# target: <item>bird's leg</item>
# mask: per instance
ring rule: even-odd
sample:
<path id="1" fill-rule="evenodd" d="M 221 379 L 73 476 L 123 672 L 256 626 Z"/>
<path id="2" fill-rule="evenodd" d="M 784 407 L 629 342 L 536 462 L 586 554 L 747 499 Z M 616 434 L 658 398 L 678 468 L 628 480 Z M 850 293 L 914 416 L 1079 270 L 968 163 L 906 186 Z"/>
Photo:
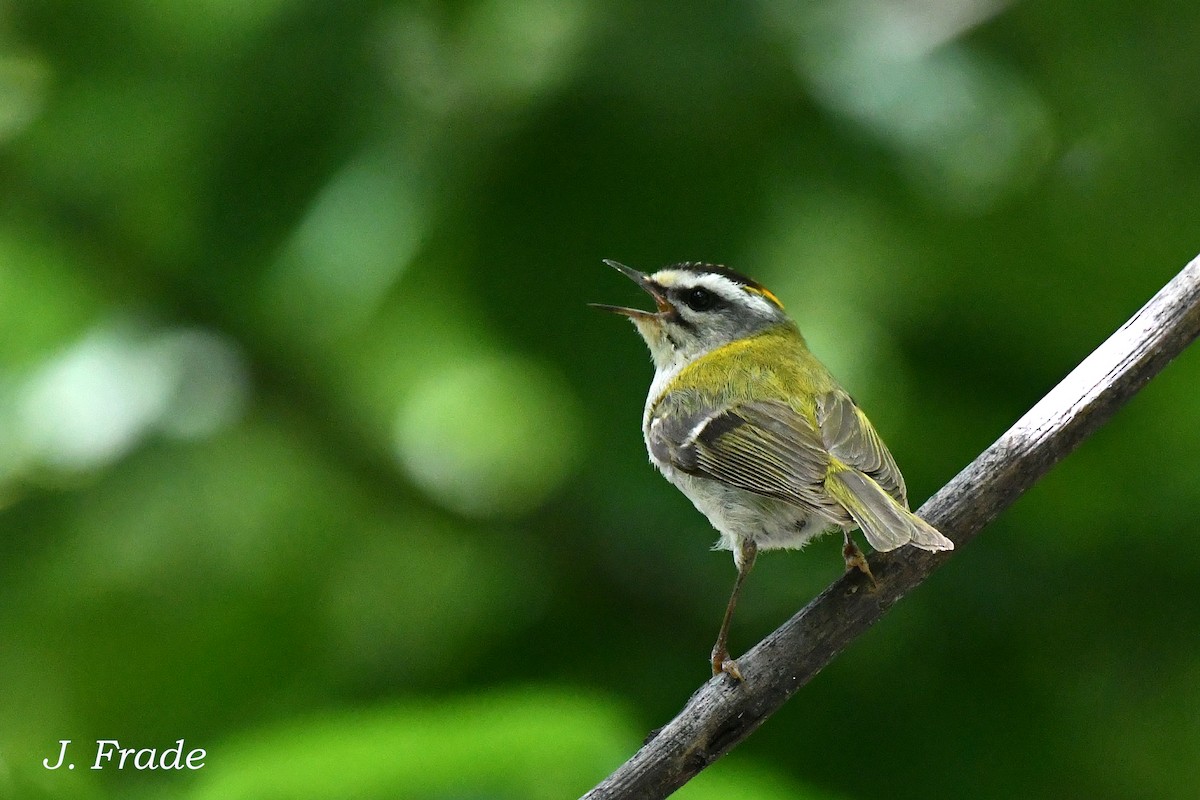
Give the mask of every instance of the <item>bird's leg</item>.
<path id="1" fill-rule="evenodd" d="M 744 679 L 735 661 L 729 657 L 727 643 L 730 624 L 745 578 L 749 573 L 755 561 L 758 547 L 753 540 L 743 538 L 735 552 L 735 562 L 738 572 L 719 633 L 711 655 L 713 674 L 718 675 L 725 671 L 739 681 Z"/>
<path id="2" fill-rule="evenodd" d="M 857 569 L 864 573 L 870 581 L 873 588 L 877 588 L 878 584 L 872 573 L 868 562 L 865 556 L 853 540 L 848 530 L 844 530 L 844 540 L 843 555 L 847 571 Z"/>

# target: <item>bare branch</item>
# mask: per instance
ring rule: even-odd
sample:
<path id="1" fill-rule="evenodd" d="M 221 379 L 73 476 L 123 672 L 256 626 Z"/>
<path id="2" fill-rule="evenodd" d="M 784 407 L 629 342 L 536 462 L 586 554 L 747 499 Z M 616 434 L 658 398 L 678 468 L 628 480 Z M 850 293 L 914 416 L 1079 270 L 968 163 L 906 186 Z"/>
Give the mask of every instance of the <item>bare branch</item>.
<path id="1" fill-rule="evenodd" d="M 665 797 L 751 734 L 766 719 L 899 600 L 953 556 L 953 552 L 931 553 L 911 548 L 871 555 L 871 565 L 879 584 L 878 591 L 868 592 L 859 573 L 845 575 L 737 661 L 746 680 L 739 684 L 725 674 L 712 679 L 697 691 L 679 715 L 657 732 L 633 757 L 585 796 L 585 800 Z M 1200 334 L 1200 259 L 1199 255 L 1010 429 L 918 510 L 920 514 L 960 545 L 967 542 L 1109 418 Z"/>

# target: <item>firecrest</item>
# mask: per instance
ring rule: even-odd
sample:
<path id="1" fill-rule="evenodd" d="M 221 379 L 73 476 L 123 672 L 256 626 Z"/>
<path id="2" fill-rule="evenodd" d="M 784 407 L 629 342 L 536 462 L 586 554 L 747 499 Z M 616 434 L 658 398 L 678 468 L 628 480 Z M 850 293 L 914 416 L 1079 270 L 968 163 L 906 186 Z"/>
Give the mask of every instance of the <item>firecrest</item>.
<path id="1" fill-rule="evenodd" d="M 596 304 L 598 308 L 628 317 L 647 344 L 655 369 L 643 415 L 643 435 L 652 463 L 693 502 L 721 535 L 717 547 L 732 550 L 738 574 L 711 657 L 713 674 L 727 673 L 741 681 L 741 672 L 727 651 L 730 622 L 743 584 L 759 550 L 799 548 L 815 537 L 838 528 L 843 532 L 845 565 L 862 570 L 875 583 L 866 560 L 849 535 L 857 527 L 876 551 L 889 551 L 907 544 L 933 551 L 953 549 L 954 543 L 908 509 L 905 484 L 893 458 L 863 412 L 812 353 L 777 297 L 757 282 L 724 266 L 692 262 L 680 263 L 649 275 L 607 259 L 606 263 L 634 281 L 654 299 L 656 311 Z"/>

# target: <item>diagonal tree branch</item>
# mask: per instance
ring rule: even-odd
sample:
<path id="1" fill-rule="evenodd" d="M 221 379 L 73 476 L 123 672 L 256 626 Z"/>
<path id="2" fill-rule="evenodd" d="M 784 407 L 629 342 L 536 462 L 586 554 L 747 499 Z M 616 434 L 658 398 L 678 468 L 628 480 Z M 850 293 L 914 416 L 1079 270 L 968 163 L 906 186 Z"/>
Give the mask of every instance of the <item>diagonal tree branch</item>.
<path id="1" fill-rule="evenodd" d="M 867 592 L 860 573 L 845 575 L 737 661 L 746 681 L 740 684 L 723 674 L 702 685 L 678 716 L 656 732 L 636 754 L 585 796 L 585 800 L 665 797 L 750 735 L 766 719 L 898 601 L 954 555 L 950 552 L 934 553 L 906 548 L 870 556 L 879 587 Z M 961 545 L 971 540 L 993 519 L 1098 428 L 1200 334 L 1200 258 L 1196 257 L 1140 310 L 1002 436 L 919 509 L 918 513 Z"/>

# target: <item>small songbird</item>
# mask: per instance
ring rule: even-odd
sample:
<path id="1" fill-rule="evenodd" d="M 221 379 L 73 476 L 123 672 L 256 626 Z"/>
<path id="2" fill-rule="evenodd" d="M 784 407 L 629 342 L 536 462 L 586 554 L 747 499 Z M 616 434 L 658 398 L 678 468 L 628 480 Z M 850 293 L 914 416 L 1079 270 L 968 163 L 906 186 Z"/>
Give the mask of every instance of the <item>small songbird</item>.
<path id="1" fill-rule="evenodd" d="M 643 433 L 651 462 L 694 503 L 721 535 L 717 547 L 732 550 L 738 573 L 711 658 L 713 673 L 743 678 L 727 647 L 730 623 L 743 583 L 760 550 L 798 548 L 825 532 L 842 529 L 846 568 L 858 568 L 874 582 L 867 561 L 849 535 L 857 527 L 876 551 L 887 551 L 909 544 L 929 551 L 952 550 L 954 543 L 909 510 L 904 482 L 895 461 L 863 412 L 814 355 L 774 294 L 748 277 L 723 266 L 692 262 L 677 264 L 649 275 L 615 262 L 605 260 L 652 296 L 656 312 L 598 304 L 592 305 L 630 318 L 650 350 L 655 372 L 643 413 Z"/>

